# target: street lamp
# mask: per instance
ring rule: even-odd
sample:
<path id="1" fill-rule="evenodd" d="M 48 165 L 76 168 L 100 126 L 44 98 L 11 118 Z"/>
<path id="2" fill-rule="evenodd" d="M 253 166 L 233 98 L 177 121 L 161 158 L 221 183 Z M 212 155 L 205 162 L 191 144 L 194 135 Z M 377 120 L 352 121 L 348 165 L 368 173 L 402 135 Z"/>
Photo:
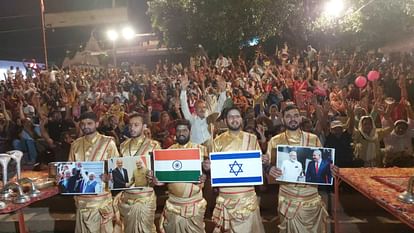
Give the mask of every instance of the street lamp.
<path id="1" fill-rule="evenodd" d="M 123 39 L 129 40 L 133 39 L 136 35 L 134 30 L 130 27 L 126 27 L 122 29 L 122 36 L 125 38 Z"/>
<path id="2" fill-rule="evenodd" d="M 111 29 L 107 31 L 107 36 L 110 41 L 116 41 L 118 38 L 119 37 L 118 32 L 112 29 Z"/>
<path id="3" fill-rule="evenodd" d="M 106 34 L 109 40 L 112 41 L 112 48 L 113 58 L 113 62 L 115 69 L 117 66 L 116 49 L 116 40 L 117 40 L 119 36 L 117 31 L 112 29 L 109 29 Z"/>
<path id="4" fill-rule="evenodd" d="M 326 15 L 337 18 L 337 16 L 338 18 L 344 9 L 344 4 L 343 0 L 329 0 L 329 1 L 325 3 L 325 6 L 324 11 Z"/>
<path id="5" fill-rule="evenodd" d="M 44 57 L 46 70 L 48 69 L 48 58 L 47 47 L 46 38 L 45 21 L 45 7 L 44 0 L 40 0 L 41 19 L 42 36 L 43 42 Z"/>
<path id="6" fill-rule="evenodd" d="M 106 34 L 108 39 L 111 41 L 112 41 L 113 49 L 113 63 L 115 67 L 117 66 L 116 49 L 116 42 L 119 38 L 121 34 L 123 38 L 128 41 L 132 40 L 133 38 L 137 36 L 137 35 L 132 27 L 128 26 L 125 27 L 120 30 L 112 29 L 107 30 Z"/>

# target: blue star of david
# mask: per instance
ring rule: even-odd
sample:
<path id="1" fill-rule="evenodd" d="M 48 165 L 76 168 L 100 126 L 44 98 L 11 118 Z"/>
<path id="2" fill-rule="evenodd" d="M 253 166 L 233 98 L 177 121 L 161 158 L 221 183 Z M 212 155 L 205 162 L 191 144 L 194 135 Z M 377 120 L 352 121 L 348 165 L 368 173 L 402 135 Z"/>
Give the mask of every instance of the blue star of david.
<path id="1" fill-rule="evenodd" d="M 234 173 L 237 177 L 239 173 L 243 172 L 242 167 L 243 164 L 236 163 L 238 162 L 236 161 L 235 160 L 233 164 L 229 164 L 230 168 L 230 173 Z M 237 168 L 238 166 L 238 170 Z"/>

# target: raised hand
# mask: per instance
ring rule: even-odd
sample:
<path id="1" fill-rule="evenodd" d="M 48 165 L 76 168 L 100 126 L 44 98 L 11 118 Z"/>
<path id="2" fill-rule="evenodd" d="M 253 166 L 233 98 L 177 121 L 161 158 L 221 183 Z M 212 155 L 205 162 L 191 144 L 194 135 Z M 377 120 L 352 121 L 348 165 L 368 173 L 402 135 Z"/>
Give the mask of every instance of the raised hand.
<path id="1" fill-rule="evenodd" d="M 33 105 L 35 106 L 39 106 L 40 104 L 39 96 L 35 94 L 33 95 L 31 100 Z"/>
<path id="2" fill-rule="evenodd" d="M 322 105 L 324 112 L 327 113 L 330 111 L 331 107 L 330 102 L 328 101 L 324 101 Z"/>
<path id="3" fill-rule="evenodd" d="M 256 128 L 257 132 L 259 133 L 261 137 L 264 137 L 265 135 L 265 130 L 263 125 L 259 124 L 258 124 Z"/>
<path id="4" fill-rule="evenodd" d="M 44 116 L 40 118 L 40 125 L 41 125 L 45 126 L 48 122 L 48 117 L 44 117 Z"/>
<path id="5" fill-rule="evenodd" d="M 220 92 L 222 92 L 226 90 L 227 84 L 223 77 L 221 76 L 217 76 L 217 81 L 218 87 Z"/>
<path id="6" fill-rule="evenodd" d="M 349 116 L 353 113 L 354 109 L 354 105 L 355 105 L 353 102 L 345 100 L 344 103 L 344 108 L 345 106 L 347 116 Z"/>
<path id="7" fill-rule="evenodd" d="M 198 74 L 198 79 L 201 81 L 199 82 L 203 82 L 207 79 L 206 78 L 203 71 L 199 71 Z"/>
<path id="8" fill-rule="evenodd" d="M 181 75 L 180 81 L 181 79 L 181 90 L 186 90 L 189 85 L 189 80 L 187 74 L 186 74 L 182 76 Z"/>

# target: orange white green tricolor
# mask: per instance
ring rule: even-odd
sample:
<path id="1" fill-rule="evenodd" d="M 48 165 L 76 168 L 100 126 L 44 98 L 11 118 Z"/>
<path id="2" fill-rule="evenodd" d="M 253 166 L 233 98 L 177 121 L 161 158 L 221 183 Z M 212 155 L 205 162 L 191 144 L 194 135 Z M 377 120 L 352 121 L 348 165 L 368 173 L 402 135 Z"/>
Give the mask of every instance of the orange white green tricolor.
<path id="1" fill-rule="evenodd" d="M 154 172 L 159 182 L 198 182 L 201 174 L 201 162 L 202 162 L 199 149 L 169 149 L 165 150 L 153 150 L 154 160 Z"/>

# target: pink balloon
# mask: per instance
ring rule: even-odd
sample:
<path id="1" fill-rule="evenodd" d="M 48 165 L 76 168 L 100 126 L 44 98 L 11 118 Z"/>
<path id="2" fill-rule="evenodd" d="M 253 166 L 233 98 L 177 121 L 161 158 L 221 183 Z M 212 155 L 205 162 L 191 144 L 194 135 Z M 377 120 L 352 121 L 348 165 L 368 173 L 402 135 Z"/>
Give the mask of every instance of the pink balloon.
<path id="1" fill-rule="evenodd" d="M 355 80 L 355 84 L 358 88 L 362 88 L 366 86 L 367 82 L 367 79 L 363 76 L 358 76 Z"/>
<path id="2" fill-rule="evenodd" d="M 375 81 L 379 79 L 380 75 L 381 74 L 377 71 L 373 70 L 369 72 L 367 76 L 369 81 Z"/>

